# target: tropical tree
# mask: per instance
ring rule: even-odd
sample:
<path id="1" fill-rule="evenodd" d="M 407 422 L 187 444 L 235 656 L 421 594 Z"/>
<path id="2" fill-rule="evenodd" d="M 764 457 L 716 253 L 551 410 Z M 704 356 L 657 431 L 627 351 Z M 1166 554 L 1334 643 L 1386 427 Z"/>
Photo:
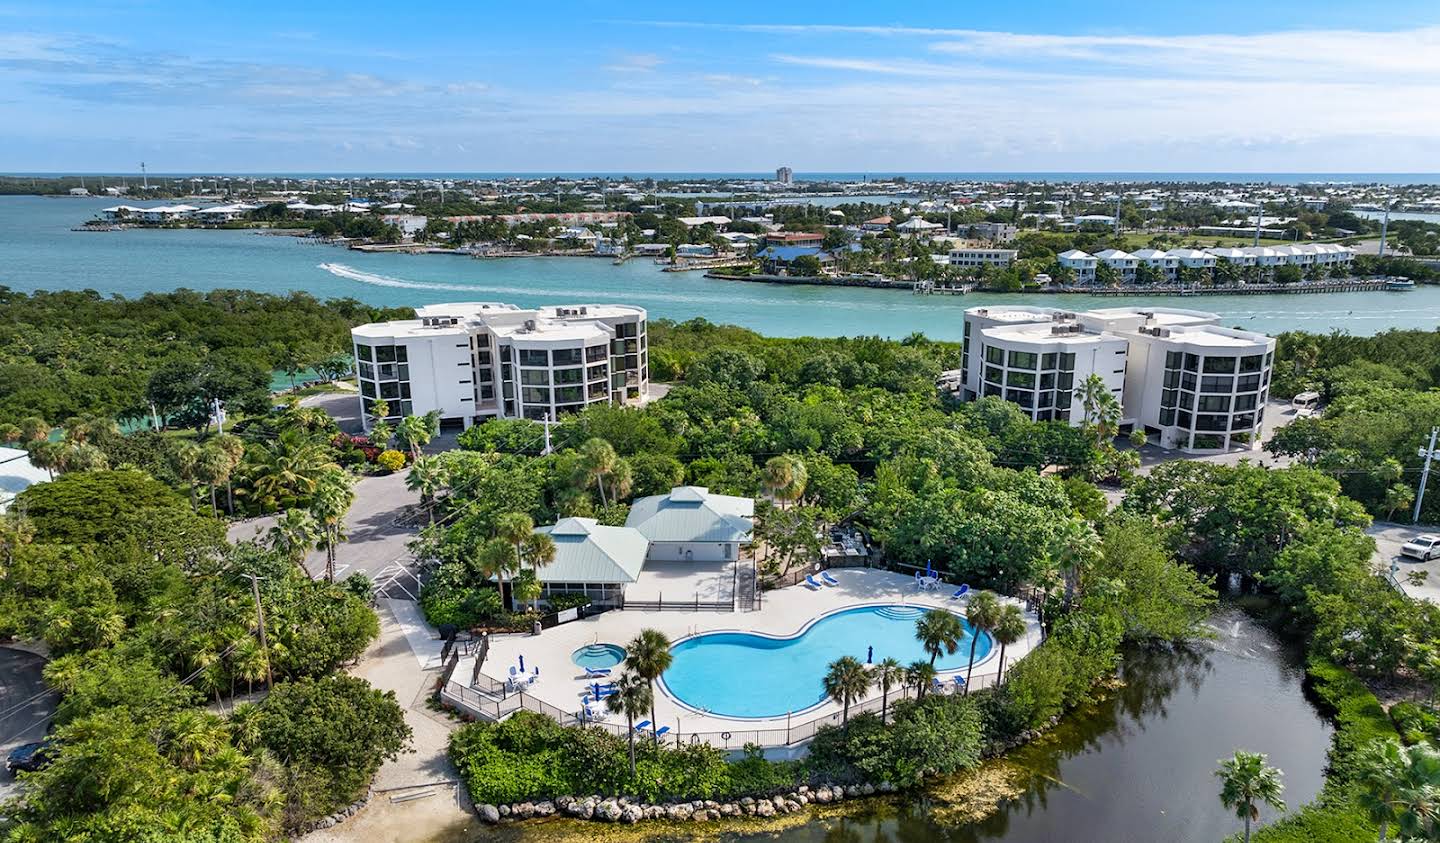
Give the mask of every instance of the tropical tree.
<path id="1" fill-rule="evenodd" d="M 230 476 L 236 465 L 229 452 L 212 440 L 200 449 L 195 467 L 195 472 L 199 480 L 208 486 L 212 513 L 218 516 L 217 490 L 221 483 L 229 484 Z"/>
<path id="2" fill-rule="evenodd" d="M 830 664 L 822 682 L 826 695 L 842 704 L 843 712 L 842 723 L 848 723 L 848 714 L 851 703 L 861 698 L 871 685 L 870 677 L 865 668 L 856 658 L 847 655 L 836 660 Z"/>
<path id="3" fill-rule="evenodd" d="M 1359 800 L 1369 815 L 1379 826 L 1379 841 L 1385 843 L 1391 824 L 1397 828 L 1397 838 L 1434 840 L 1440 822 L 1440 752 L 1425 743 L 1403 748 L 1396 740 L 1380 741 L 1376 740 L 1362 747 L 1356 754 L 1357 781 L 1360 787 Z"/>
<path id="4" fill-rule="evenodd" d="M 306 500 L 314 493 L 323 475 L 329 470 L 339 469 L 320 444 L 297 429 L 288 429 L 272 440 L 262 442 L 248 452 L 245 472 L 249 477 L 255 500 L 262 510 L 269 511 L 282 507 L 289 507 Z"/>
<path id="5" fill-rule="evenodd" d="M 982 635 L 993 629 L 998 622 L 1002 611 L 1002 604 L 992 591 L 980 591 L 972 596 L 966 604 L 966 618 L 971 628 L 971 644 L 966 679 L 966 693 L 968 693 L 972 676 L 978 642 Z"/>
<path id="6" fill-rule="evenodd" d="M 319 545 L 326 550 L 326 580 L 333 582 L 337 546 L 346 538 L 345 517 L 355 498 L 351 475 L 342 469 L 326 470 L 321 477 L 311 500 L 310 511 L 320 529 Z"/>
<path id="7" fill-rule="evenodd" d="M 170 458 L 171 466 L 177 475 L 186 482 L 192 509 L 198 509 L 197 500 L 197 486 L 200 481 L 202 471 L 201 467 L 202 449 L 194 441 L 186 441 L 181 443 L 171 451 Z"/>
<path id="8" fill-rule="evenodd" d="M 246 450 L 245 443 L 239 437 L 232 434 L 219 434 L 211 440 L 210 444 L 224 454 L 227 458 L 228 468 L 225 472 L 223 479 L 227 489 L 227 513 L 234 515 L 234 474 L 242 464 Z"/>
<path id="9" fill-rule="evenodd" d="M 917 660 L 909 665 L 905 670 L 906 683 L 917 687 L 917 701 L 922 698 L 931 685 L 936 676 L 936 671 L 933 665 L 922 660 Z"/>
<path id="10" fill-rule="evenodd" d="M 673 659 L 671 643 L 665 634 L 655 629 L 645 628 L 627 645 L 625 663 L 628 670 L 645 681 L 649 690 L 651 704 L 650 713 L 652 724 L 657 722 L 654 705 L 654 683 L 671 666 Z M 652 728 L 652 742 L 658 750 L 658 737 Z"/>
<path id="11" fill-rule="evenodd" d="M 280 553 L 293 564 L 301 568 L 307 577 L 311 576 L 304 560 L 309 551 L 318 541 L 320 533 L 319 527 L 311 513 L 303 509 L 292 508 L 278 517 L 267 533 L 267 539 L 272 549 Z"/>
<path id="12" fill-rule="evenodd" d="M 1024 637 L 1027 631 L 1027 623 L 1021 608 L 1011 602 L 1003 605 L 990 633 L 993 639 L 1000 644 L 999 667 L 997 672 L 996 685 L 1000 684 L 1005 663 L 1005 653 L 1007 645 L 1015 643 Z"/>
<path id="13" fill-rule="evenodd" d="M 964 636 L 964 629 L 958 617 L 951 612 L 941 609 L 931 609 L 916 621 L 916 639 L 921 642 L 924 651 L 930 655 L 929 666 L 933 669 L 935 662 L 942 653 L 953 655 L 958 649 L 959 644 Z"/>
<path id="14" fill-rule="evenodd" d="M 496 537 L 509 543 L 514 549 L 514 558 L 518 568 L 523 562 L 522 544 L 527 537 L 534 534 L 534 522 L 528 514 L 513 511 L 500 514 L 495 520 L 495 525 L 494 529 Z"/>
<path id="15" fill-rule="evenodd" d="M 554 540 L 548 533 L 532 532 L 521 541 L 519 549 L 518 564 L 529 564 L 532 577 L 539 583 L 539 571 L 553 562 L 556 555 L 556 546 Z M 532 603 L 532 609 L 536 608 Z"/>
<path id="16" fill-rule="evenodd" d="M 1064 577 L 1064 601 L 1067 609 L 1071 606 L 1076 592 L 1079 588 L 1084 572 L 1100 558 L 1102 551 L 1102 542 L 1094 527 L 1081 519 L 1073 518 L 1061 523 L 1052 535 L 1048 554 L 1059 567 Z"/>
<path id="17" fill-rule="evenodd" d="M 894 657 L 886 657 L 873 668 L 873 676 L 875 683 L 879 685 L 882 691 L 882 724 L 886 721 L 888 706 L 888 695 L 892 687 L 906 682 L 906 673 L 904 668 Z"/>
<path id="18" fill-rule="evenodd" d="M 478 552 L 470 563 L 483 578 L 496 577 L 503 607 L 506 594 L 507 576 L 519 571 L 519 560 L 515 546 L 501 538 L 493 538 L 480 545 Z"/>
<path id="19" fill-rule="evenodd" d="M 620 460 L 610 443 L 597 437 L 593 437 L 582 444 L 579 450 L 581 467 L 589 481 L 596 485 L 601 499 L 602 506 L 608 504 L 606 493 L 606 479 L 614 473 Z"/>
<path id="20" fill-rule="evenodd" d="M 627 720 L 627 734 L 629 745 L 630 774 L 634 778 L 636 771 L 635 740 L 635 719 L 642 716 L 653 707 L 653 696 L 648 682 L 642 677 L 630 671 L 625 671 L 614 681 L 614 692 L 605 698 L 606 709 L 611 712 L 624 715 Z"/>
<path id="21" fill-rule="evenodd" d="M 420 458 L 420 449 L 431 441 L 438 429 L 438 411 L 432 411 L 422 416 L 407 416 L 401 419 L 395 430 L 395 435 L 400 444 L 409 451 L 412 463 Z"/>
<path id="22" fill-rule="evenodd" d="M 764 482 L 766 487 L 776 499 L 782 502 L 782 507 L 788 502 L 796 501 L 803 496 L 809 478 L 805 463 L 796 456 L 787 454 L 776 456 L 767 461 L 764 468 Z"/>
<path id="23" fill-rule="evenodd" d="M 1080 392 L 1085 427 L 1094 436 L 1097 448 L 1113 439 L 1117 432 L 1122 413 L 1121 405 L 1100 375 L 1093 373 L 1081 383 Z"/>
<path id="24" fill-rule="evenodd" d="M 435 524 L 434 502 L 436 495 L 448 482 L 448 463 L 433 457 L 421 457 L 413 462 L 405 480 L 407 489 L 420 495 L 421 504 L 427 508 L 430 524 Z"/>
<path id="25" fill-rule="evenodd" d="M 1279 811 L 1286 811 L 1286 806 L 1281 797 L 1284 787 L 1281 781 L 1282 771 L 1266 764 L 1265 754 L 1237 750 L 1233 757 L 1219 760 L 1220 768 L 1214 773 L 1222 782 L 1220 797 L 1223 806 L 1235 811 L 1236 816 L 1244 821 L 1244 842 L 1250 842 L 1252 822 L 1258 821 L 1260 804 L 1264 803 Z"/>

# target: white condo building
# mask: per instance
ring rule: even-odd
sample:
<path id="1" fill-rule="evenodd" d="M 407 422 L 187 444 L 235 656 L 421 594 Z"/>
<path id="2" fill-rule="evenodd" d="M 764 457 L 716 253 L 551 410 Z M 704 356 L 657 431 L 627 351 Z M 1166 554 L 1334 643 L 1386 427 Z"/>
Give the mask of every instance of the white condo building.
<path id="1" fill-rule="evenodd" d="M 1318 265 L 1345 271 L 1354 260 L 1355 252 L 1352 248 L 1332 243 L 1304 243 L 1271 247 L 1216 248 L 1197 249 L 1178 248 L 1165 251 L 1147 248 L 1128 253 L 1111 248 L 1092 255 L 1076 248 L 1057 255 L 1057 262 L 1075 273 L 1075 283 L 1082 284 L 1095 281 L 1097 263 L 1109 264 L 1126 282 L 1134 281 L 1138 264 L 1145 264 L 1160 272 L 1168 283 L 1176 281 L 1181 267 L 1209 273 L 1221 262 L 1241 267 L 1258 267 L 1268 279 L 1276 267 L 1290 265 L 1305 267 Z"/>
<path id="2" fill-rule="evenodd" d="M 1076 312 L 1041 307 L 999 306 L 971 308 L 965 314 L 962 368 L 958 378 L 959 393 L 966 401 L 992 395 L 1017 404 L 1035 420 L 1055 420 L 1077 425 L 1085 422 L 1080 387 L 1092 374 L 1098 375 L 1122 405 L 1122 426 L 1142 427 L 1160 447 L 1194 451 L 1220 451 L 1238 447 L 1258 449 L 1276 341 L 1263 334 L 1221 327 L 1216 314 L 1183 309 L 1125 307 Z"/>
<path id="3" fill-rule="evenodd" d="M 1016 259 L 1018 255 L 1018 250 L 995 248 L 957 248 L 949 251 L 947 261 L 950 266 L 961 267 L 976 267 L 988 265 L 992 265 L 1003 268 L 1011 265 Z"/>
<path id="4" fill-rule="evenodd" d="M 416 319 L 367 324 L 351 329 L 366 429 L 376 400 L 386 400 L 392 418 L 438 411 L 442 425 L 468 427 L 489 417 L 541 420 L 597 403 L 626 404 L 644 398 L 649 382 L 646 310 L 634 306 L 589 304 L 522 309 L 514 305 L 497 303 L 457 303 L 419 306 Z"/>

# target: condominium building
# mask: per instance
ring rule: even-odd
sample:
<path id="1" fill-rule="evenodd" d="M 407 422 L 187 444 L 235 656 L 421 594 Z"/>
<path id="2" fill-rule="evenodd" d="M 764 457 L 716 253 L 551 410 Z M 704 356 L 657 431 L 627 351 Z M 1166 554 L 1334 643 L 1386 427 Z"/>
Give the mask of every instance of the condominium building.
<path id="1" fill-rule="evenodd" d="M 976 267 L 990 265 L 1001 267 L 1009 267 L 1016 259 L 1019 251 L 1011 249 L 987 248 L 960 248 L 951 250 L 948 254 L 948 265 L 955 267 Z"/>
<path id="2" fill-rule="evenodd" d="M 1276 342 L 1263 334 L 1221 327 L 1216 314 L 1182 309 L 1121 307 L 1073 313 L 1050 308 L 1009 306 L 972 308 L 965 313 L 962 368 L 958 376 L 958 393 L 965 401 L 992 395 L 1019 405 L 1032 419 L 1084 423 L 1082 385 L 1095 374 L 1122 405 L 1122 427 L 1142 427 L 1160 447 L 1202 452 L 1258 447 Z"/>
<path id="3" fill-rule="evenodd" d="M 1124 283 L 1134 282 L 1139 259 L 1137 257 L 1121 250 L 1115 249 L 1106 249 L 1095 254 L 1098 263 L 1104 264 L 1113 269 Z"/>
<path id="4" fill-rule="evenodd" d="M 1216 248 L 1197 249 L 1178 248 L 1165 251 L 1147 248 L 1131 253 L 1110 249 L 1092 255 L 1076 248 L 1057 255 L 1057 263 L 1074 271 L 1076 284 L 1094 281 L 1096 264 L 1105 263 L 1117 270 L 1126 281 L 1133 280 L 1139 264 L 1145 264 L 1162 273 L 1166 281 L 1175 282 L 1182 267 L 1202 272 L 1211 272 L 1221 262 L 1240 267 L 1260 267 L 1262 278 L 1268 279 L 1276 267 L 1290 265 L 1305 267 L 1322 266 L 1333 271 L 1344 271 L 1354 259 L 1355 251 L 1350 247 L 1327 243 L 1307 243 L 1272 247 Z"/>
<path id="5" fill-rule="evenodd" d="M 775 178 L 777 182 L 787 185 L 793 183 L 793 169 L 787 166 L 782 166 L 776 169 Z"/>
<path id="6" fill-rule="evenodd" d="M 1057 261 L 1061 266 L 1070 270 L 1074 276 L 1074 282 L 1078 284 L 1092 283 L 1095 279 L 1097 262 L 1096 257 L 1078 249 L 1072 249 L 1061 253 L 1057 257 Z"/>
<path id="7" fill-rule="evenodd" d="M 417 319 L 366 324 L 352 329 L 362 408 L 367 430 L 377 399 L 386 401 L 392 418 L 438 412 L 442 425 L 465 427 L 493 417 L 543 420 L 599 403 L 620 404 L 641 400 L 649 385 L 646 310 L 626 305 L 572 305 L 525 309 L 503 303 L 452 303 L 417 307 Z"/>

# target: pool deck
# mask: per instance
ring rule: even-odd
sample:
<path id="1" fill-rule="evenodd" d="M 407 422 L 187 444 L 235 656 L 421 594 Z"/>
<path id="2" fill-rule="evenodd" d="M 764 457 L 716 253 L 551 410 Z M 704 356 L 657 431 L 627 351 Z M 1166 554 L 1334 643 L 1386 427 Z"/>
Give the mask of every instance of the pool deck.
<path id="1" fill-rule="evenodd" d="M 548 629 L 539 636 L 521 634 L 493 636 L 482 673 L 500 681 L 522 655 L 527 670 L 540 669 L 540 676 L 524 693 L 568 713 L 581 709 L 581 697 L 590 683 L 571 659 L 574 650 L 593 643 L 625 644 L 643 629 L 656 628 L 675 641 L 705 632 L 739 631 L 784 637 L 795 636 L 823 616 L 844 609 L 869 605 L 903 605 L 926 608 L 939 607 L 962 613 L 964 600 L 949 600 L 955 586 L 943 586 L 933 591 L 917 591 L 912 577 L 876 569 L 849 568 L 830 571 L 841 584 L 816 591 L 802 584 L 766 593 L 762 610 L 746 612 L 659 612 L 613 611 Z M 656 720 L 676 733 L 787 730 L 787 718 L 736 718 L 700 713 L 682 704 L 656 684 Z M 1028 629 L 1025 638 L 1007 647 L 1005 655 L 1007 669 L 1041 642 L 1037 618 L 1027 612 Z M 985 687 L 995 682 L 999 656 L 999 645 L 974 665 L 973 688 Z M 842 708 L 829 700 L 790 718 L 797 723 L 837 714 Z M 468 682 L 473 670 L 473 657 L 462 658 L 452 676 L 455 681 Z M 965 672 L 963 668 L 940 673 L 943 680 Z M 611 714 L 607 722 L 624 725 L 624 719 Z M 877 688 L 866 699 L 880 697 Z M 899 693 L 892 688 L 892 701 Z"/>

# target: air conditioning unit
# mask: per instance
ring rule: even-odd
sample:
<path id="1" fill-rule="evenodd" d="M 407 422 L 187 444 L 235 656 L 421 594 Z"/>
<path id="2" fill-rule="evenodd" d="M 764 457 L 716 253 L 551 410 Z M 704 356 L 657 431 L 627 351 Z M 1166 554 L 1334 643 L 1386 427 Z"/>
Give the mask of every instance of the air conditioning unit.
<path id="1" fill-rule="evenodd" d="M 536 320 L 531 319 L 527 319 L 524 323 L 524 330 L 532 332 L 537 330 L 537 324 Z"/>

